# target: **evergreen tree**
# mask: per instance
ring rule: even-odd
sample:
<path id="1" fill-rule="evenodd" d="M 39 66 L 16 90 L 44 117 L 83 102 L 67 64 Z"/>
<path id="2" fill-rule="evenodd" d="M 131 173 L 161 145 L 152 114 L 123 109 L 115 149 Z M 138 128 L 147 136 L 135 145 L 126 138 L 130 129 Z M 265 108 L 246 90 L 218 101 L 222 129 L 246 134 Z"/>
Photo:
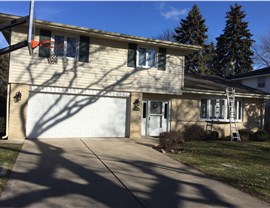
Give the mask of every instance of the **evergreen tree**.
<path id="1" fill-rule="evenodd" d="M 214 60 L 216 59 L 216 55 L 215 46 L 213 42 L 210 43 L 210 44 L 205 47 L 205 56 L 204 54 L 206 62 L 205 63 L 205 67 L 201 69 L 205 69 L 205 71 L 201 73 L 206 74 L 215 74 L 215 65 Z"/>
<path id="2" fill-rule="evenodd" d="M 202 50 L 186 56 L 185 59 L 185 72 L 190 73 L 205 73 L 209 71 L 207 68 L 206 61 L 207 63 L 206 56 L 206 51 L 208 46 L 207 46 L 205 42 L 208 37 L 206 33 L 208 29 L 205 24 L 205 18 L 204 20 L 197 5 L 195 4 L 190 11 L 186 19 L 181 19 L 180 24 L 180 26 L 175 29 L 176 36 L 175 34 L 176 43 L 177 42 L 186 44 L 190 44 L 202 46 Z"/>
<path id="3" fill-rule="evenodd" d="M 223 31 L 224 33 L 220 35 L 217 39 L 216 53 L 217 53 L 216 61 L 215 62 L 216 74 L 220 76 L 227 77 L 232 75 L 250 71 L 252 70 L 252 59 L 253 53 L 251 50 L 251 48 L 253 41 L 251 38 L 252 36 L 248 28 L 248 22 L 244 21 L 246 14 L 241 10 L 241 6 L 236 3 L 234 6 L 230 6 L 230 11 L 226 13 L 226 25 Z M 229 69 L 233 70 L 228 74 Z"/>

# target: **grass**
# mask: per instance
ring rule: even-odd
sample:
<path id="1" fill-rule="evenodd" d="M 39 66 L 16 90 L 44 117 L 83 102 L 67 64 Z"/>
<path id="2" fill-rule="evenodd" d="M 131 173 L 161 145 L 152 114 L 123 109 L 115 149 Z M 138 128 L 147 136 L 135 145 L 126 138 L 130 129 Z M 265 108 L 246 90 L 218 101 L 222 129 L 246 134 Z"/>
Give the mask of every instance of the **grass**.
<path id="1" fill-rule="evenodd" d="M 13 166 L 20 151 L 22 146 L 22 144 L 3 143 L 0 142 L 0 174 L 0 195 L 2 191 L 8 178 Z M 5 171 L 6 170 L 8 171 Z"/>
<path id="2" fill-rule="evenodd" d="M 183 150 L 179 153 L 175 154 L 169 153 L 168 155 L 173 158 L 191 166 L 215 178 L 223 181 L 242 190 L 258 197 L 269 202 L 270 202 L 270 142 L 243 142 L 239 143 L 237 142 L 231 143 L 233 142 L 210 141 L 212 142 L 185 142 L 183 145 Z"/>

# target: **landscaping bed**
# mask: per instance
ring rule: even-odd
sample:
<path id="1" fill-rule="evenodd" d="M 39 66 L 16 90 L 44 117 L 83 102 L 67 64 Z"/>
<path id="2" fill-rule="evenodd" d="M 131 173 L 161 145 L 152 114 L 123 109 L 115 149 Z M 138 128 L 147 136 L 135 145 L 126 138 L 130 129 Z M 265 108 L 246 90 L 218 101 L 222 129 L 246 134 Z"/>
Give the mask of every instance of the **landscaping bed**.
<path id="1" fill-rule="evenodd" d="M 22 146 L 22 144 L 7 143 L 3 142 L 0 141 L 0 195 L 2 191 L 8 178 L 13 166 L 20 151 Z"/>
<path id="2" fill-rule="evenodd" d="M 270 202 L 270 142 L 240 142 L 218 141 L 193 141 L 182 143 L 180 148 L 174 153 L 168 152 L 167 155 L 174 159 L 189 165 L 215 178 L 223 181 L 244 191 Z"/>

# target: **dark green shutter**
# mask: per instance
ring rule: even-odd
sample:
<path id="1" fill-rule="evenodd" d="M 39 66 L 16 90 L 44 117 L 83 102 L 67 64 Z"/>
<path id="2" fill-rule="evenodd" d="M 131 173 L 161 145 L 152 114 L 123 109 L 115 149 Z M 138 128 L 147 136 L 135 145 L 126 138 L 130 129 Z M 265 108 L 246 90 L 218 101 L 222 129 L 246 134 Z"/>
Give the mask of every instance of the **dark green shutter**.
<path id="1" fill-rule="evenodd" d="M 136 67 L 136 56 L 137 44 L 129 43 L 128 51 L 128 55 L 127 66 L 130 67 Z"/>
<path id="2" fill-rule="evenodd" d="M 80 36 L 79 52 L 79 61 L 82 62 L 89 62 L 89 50 L 90 38 L 85 36 Z"/>
<path id="3" fill-rule="evenodd" d="M 40 41 L 47 40 L 51 40 L 51 31 L 45 30 L 40 30 Z M 48 57 L 50 54 L 50 48 L 41 47 L 40 45 L 39 50 L 39 57 Z"/>
<path id="4" fill-rule="evenodd" d="M 164 70 L 165 72 L 166 68 L 166 48 L 159 48 L 158 57 L 158 70 Z"/>

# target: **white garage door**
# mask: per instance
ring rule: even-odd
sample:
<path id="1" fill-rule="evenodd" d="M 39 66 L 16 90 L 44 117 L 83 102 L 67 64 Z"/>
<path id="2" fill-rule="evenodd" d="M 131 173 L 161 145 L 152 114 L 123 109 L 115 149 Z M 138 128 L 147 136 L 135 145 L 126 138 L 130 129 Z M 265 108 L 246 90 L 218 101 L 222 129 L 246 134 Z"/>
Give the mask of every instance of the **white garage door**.
<path id="1" fill-rule="evenodd" d="M 85 95 L 87 96 L 80 96 L 63 94 L 39 93 L 30 92 L 28 105 L 27 126 L 26 130 L 28 138 L 56 138 L 79 137 L 127 137 L 127 103 L 128 97 L 102 97 Z"/>

